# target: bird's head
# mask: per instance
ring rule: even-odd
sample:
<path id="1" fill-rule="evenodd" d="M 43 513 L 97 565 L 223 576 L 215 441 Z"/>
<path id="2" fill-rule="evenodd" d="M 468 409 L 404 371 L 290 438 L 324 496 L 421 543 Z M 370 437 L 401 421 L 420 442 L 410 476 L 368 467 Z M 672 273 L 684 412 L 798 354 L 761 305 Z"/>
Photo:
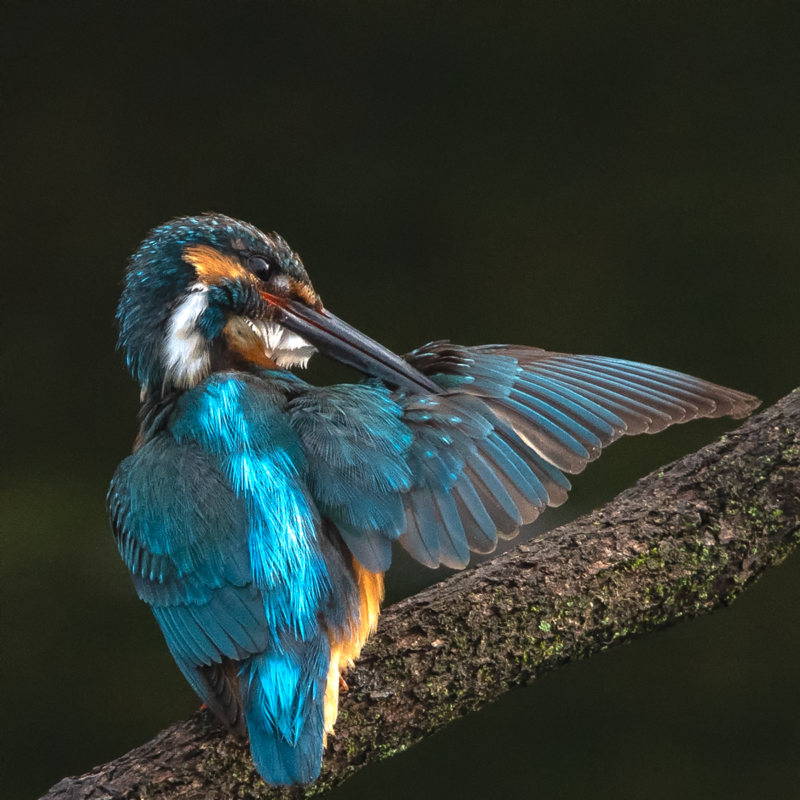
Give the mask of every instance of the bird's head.
<path id="1" fill-rule="evenodd" d="M 166 386 L 182 389 L 196 385 L 214 371 L 252 365 L 272 367 L 304 366 L 316 350 L 401 388 L 434 391 L 437 387 L 401 359 L 328 312 L 314 290 L 300 258 L 278 234 L 265 234 L 244 222 L 217 213 L 181 218 L 154 229 L 130 260 L 117 315 L 120 328 L 120 343 L 131 371 L 146 392 Z"/>

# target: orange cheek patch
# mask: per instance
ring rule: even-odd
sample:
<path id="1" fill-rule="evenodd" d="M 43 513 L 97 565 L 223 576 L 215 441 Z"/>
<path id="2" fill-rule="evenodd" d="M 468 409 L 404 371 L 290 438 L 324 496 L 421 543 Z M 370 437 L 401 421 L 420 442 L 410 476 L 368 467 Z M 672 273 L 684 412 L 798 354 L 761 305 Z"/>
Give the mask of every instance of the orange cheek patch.
<path id="1" fill-rule="evenodd" d="M 194 245 L 184 248 L 183 259 L 194 267 L 200 280 L 204 283 L 214 285 L 226 280 L 230 280 L 242 277 L 246 272 L 235 257 L 221 253 L 214 248 L 207 245 Z"/>

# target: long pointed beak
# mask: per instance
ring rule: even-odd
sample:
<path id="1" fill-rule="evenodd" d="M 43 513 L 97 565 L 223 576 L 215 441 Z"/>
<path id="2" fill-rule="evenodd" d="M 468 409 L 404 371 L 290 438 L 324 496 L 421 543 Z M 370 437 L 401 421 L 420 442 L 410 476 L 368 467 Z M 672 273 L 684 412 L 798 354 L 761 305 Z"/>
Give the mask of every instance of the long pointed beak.
<path id="1" fill-rule="evenodd" d="M 367 375 L 378 378 L 402 390 L 428 394 L 442 392 L 441 388 L 394 353 L 324 309 L 317 309 L 296 301 L 282 298 L 261 291 L 262 299 L 280 312 L 277 322 L 315 346 L 319 352 L 354 368 Z"/>

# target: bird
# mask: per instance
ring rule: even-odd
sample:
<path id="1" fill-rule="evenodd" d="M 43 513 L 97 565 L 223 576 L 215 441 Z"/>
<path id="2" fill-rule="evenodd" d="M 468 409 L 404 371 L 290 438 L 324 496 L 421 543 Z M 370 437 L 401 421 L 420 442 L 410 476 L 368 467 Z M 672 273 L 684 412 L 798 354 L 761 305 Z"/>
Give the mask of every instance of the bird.
<path id="1" fill-rule="evenodd" d="M 176 664 L 204 704 L 234 734 L 249 742 L 256 769 L 269 785 L 307 784 L 319 775 L 327 738 L 334 733 L 342 676 L 376 628 L 394 542 L 427 567 L 465 568 L 472 553 L 488 553 L 549 507 L 563 504 L 571 487 L 566 475 L 578 473 L 620 436 L 649 433 L 700 417 L 745 417 L 760 403 L 756 397 L 674 371 L 609 357 L 569 355 L 518 345 L 462 346 L 438 340 L 400 357 L 333 315 L 315 292 L 301 259 L 281 237 L 220 213 L 177 218 L 152 230 L 128 262 L 117 317 L 120 344 L 129 370 L 142 389 L 138 432 L 132 452 L 114 473 L 108 495 L 111 528 L 139 598 L 150 606 Z M 295 373 L 317 351 L 358 370 L 359 382 L 322 387 L 309 384 Z"/>

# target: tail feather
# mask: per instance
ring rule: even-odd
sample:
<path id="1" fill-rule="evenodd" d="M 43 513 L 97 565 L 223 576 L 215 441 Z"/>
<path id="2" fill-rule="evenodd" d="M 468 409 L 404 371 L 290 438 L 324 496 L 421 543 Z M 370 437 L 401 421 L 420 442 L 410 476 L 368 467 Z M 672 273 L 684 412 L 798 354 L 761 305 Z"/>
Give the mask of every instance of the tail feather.
<path id="1" fill-rule="evenodd" d="M 319 709 L 318 722 L 302 732 L 296 744 L 292 745 L 280 734 L 263 726 L 260 720 L 248 718 L 252 755 L 257 769 L 267 783 L 275 785 L 291 785 L 311 782 L 319 775 L 322 756 L 322 713 Z"/>
<path id="2" fill-rule="evenodd" d="M 321 630 L 309 641 L 293 641 L 285 647 L 254 656 L 242 663 L 240 683 L 252 753 L 258 771 L 268 783 L 282 785 L 302 784 L 314 780 L 320 772 L 324 737 L 324 699 L 330 655 L 327 637 Z"/>

